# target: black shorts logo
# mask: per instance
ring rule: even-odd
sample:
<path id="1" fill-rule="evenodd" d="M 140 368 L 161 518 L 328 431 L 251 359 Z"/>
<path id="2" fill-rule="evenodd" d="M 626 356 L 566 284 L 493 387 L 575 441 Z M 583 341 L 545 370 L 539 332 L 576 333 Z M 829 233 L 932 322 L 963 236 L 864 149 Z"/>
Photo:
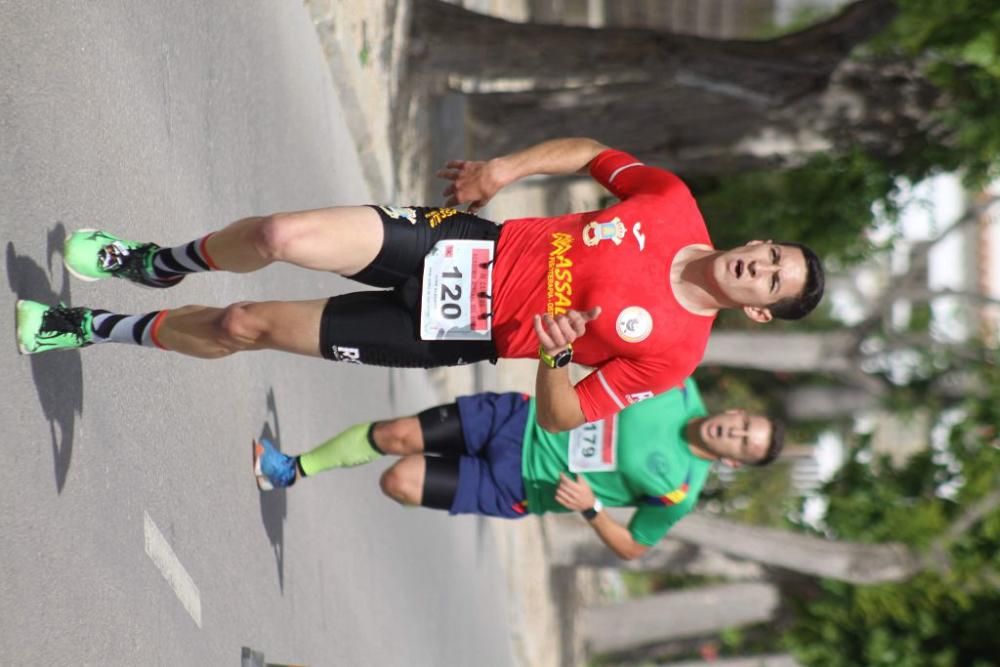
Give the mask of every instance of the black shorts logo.
<path id="1" fill-rule="evenodd" d="M 360 357 L 360 349 L 353 347 L 332 346 L 332 355 L 334 360 L 350 363 L 358 364 L 362 363 Z"/>

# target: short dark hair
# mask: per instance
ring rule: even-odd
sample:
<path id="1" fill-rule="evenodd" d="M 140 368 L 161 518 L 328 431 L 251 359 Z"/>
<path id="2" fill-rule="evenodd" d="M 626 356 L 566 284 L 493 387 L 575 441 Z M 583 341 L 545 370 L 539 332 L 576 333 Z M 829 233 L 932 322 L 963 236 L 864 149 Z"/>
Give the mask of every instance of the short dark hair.
<path id="1" fill-rule="evenodd" d="M 798 248 L 802 252 L 805 262 L 807 274 L 805 283 L 802 290 L 797 296 L 781 299 L 768 307 L 772 316 L 779 319 L 792 320 L 801 319 L 811 312 L 819 303 L 824 293 L 825 277 L 823 266 L 817 255 L 809 248 L 803 244 L 792 242 L 782 242 L 774 244 L 784 246 Z"/>
<path id="2" fill-rule="evenodd" d="M 776 460 L 780 455 L 784 445 L 784 438 L 785 430 L 783 422 L 769 417 L 772 430 L 769 446 L 763 457 L 756 461 L 749 463 L 754 466 L 764 466 L 769 464 Z"/>

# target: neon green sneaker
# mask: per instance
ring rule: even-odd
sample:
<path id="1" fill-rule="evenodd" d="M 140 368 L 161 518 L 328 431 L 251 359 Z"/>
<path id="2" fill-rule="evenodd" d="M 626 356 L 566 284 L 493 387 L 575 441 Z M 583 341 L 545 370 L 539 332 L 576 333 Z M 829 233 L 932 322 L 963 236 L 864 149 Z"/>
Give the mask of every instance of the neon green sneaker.
<path id="1" fill-rule="evenodd" d="M 144 286 L 160 288 L 168 287 L 178 284 L 184 276 L 166 279 L 156 277 L 153 268 L 153 257 L 161 247 L 154 243 L 142 243 L 121 239 L 106 232 L 89 229 L 83 229 L 72 233 L 66 239 L 64 245 L 64 265 L 71 274 L 84 281 L 94 281 L 110 277 L 122 278 Z"/>
<path id="2" fill-rule="evenodd" d="M 32 354 L 52 350 L 81 348 L 89 345 L 93 342 L 92 319 L 92 311 L 87 308 L 70 308 L 63 306 L 50 306 L 30 300 L 18 300 L 16 306 L 16 329 L 19 351 L 23 354 Z"/>

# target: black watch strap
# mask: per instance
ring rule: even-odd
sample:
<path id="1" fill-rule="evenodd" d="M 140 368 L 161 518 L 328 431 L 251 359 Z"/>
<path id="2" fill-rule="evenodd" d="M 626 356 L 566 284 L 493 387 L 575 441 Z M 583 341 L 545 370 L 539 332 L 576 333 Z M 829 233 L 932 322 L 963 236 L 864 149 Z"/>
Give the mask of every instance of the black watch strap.
<path id="1" fill-rule="evenodd" d="M 599 513 L 603 508 L 603 504 L 600 499 L 595 498 L 594 506 L 590 508 L 580 512 L 587 521 L 591 521 L 596 518 Z"/>

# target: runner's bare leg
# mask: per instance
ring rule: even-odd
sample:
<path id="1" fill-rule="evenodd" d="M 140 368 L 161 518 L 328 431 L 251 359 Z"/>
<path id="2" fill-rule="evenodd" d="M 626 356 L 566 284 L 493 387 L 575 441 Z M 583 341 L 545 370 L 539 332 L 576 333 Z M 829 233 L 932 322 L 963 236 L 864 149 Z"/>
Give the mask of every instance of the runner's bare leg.
<path id="1" fill-rule="evenodd" d="M 411 454 L 403 457 L 381 475 L 380 480 L 380 487 L 384 494 L 402 504 L 414 506 L 420 505 L 422 500 L 426 465 L 425 456 L 418 454 Z"/>
<path id="2" fill-rule="evenodd" d="M 241 219 L 211 235 L 207 241 L 207 253 L 220 270 L 241 273 L 256 271 L 276 261 L 285 262 L 310 269 L 335 272 L 350 277 L 369 265 L 381 249 L 383 238 L 382 222 L 377 212 L 369 207 L 352 206 L 317 209 Z"/>
<path id="3" fill-rule="evenodd" d="M 167 311 L 157 331 L 156 338 L 166 349 L 190 356 L 210 359 L 223 357 L 241 351 L 269 349 L 316 357 L 320 357 L 320 321 L 328 299 L 290 302 L 241 302 L 222 308 L 191 305 Z"/>

